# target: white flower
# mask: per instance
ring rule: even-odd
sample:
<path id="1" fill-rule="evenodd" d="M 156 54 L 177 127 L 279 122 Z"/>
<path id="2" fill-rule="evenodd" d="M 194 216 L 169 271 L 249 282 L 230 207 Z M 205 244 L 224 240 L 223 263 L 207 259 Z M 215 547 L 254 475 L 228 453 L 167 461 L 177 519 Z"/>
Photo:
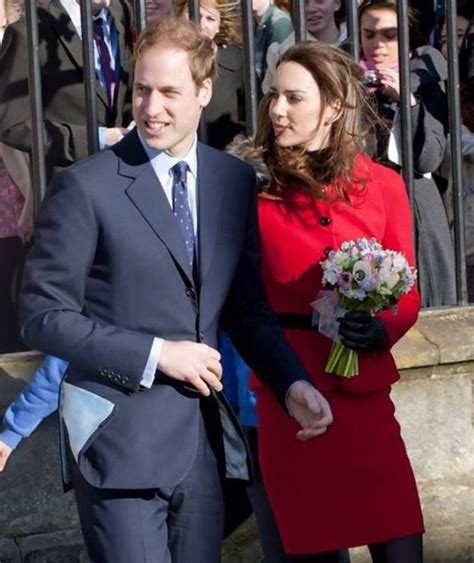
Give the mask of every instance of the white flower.
<path id="1" fill-rule="evenodd" d="M 365 261 L 359 260 L 354 265 L 352 271 L 353 278 L 360 284 L 366 279 L 370 277 L 372 273 L 372 269 L 370 265 Z"/>

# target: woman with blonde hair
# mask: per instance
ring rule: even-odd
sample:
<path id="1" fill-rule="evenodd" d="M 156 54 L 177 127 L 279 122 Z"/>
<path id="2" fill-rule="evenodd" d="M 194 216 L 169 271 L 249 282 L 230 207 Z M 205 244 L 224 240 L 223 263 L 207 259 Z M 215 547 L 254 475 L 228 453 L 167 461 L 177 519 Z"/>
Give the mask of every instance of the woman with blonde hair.
<path id="1" fill-rule="evenodd" d="M 423 520 L 415 481 L 390 396 L 391 385 L 400 379 L 390 349 L 416 321 L 421 300 L 415 286 L 398 301 L 398 315 L 386 310 L 375 315 L 349 312 L 339 320 L 339 335 L 343 344 L 359 353 L 359 374 L 350 379 L 325 371 L 332 341 L 312 327 L 312 303 L 322 288 L 323 271 L 320 263 L 345 241 L 373 237 L 387 250 L 400 251 L 412 265 L 414 261 L 410 206 L 403 181 L 394 171 L 372 161 L 363 151 L 366 132 L 364 125 L 373 114 L 361 81 L 362 71 L 346 52 L 320 42 L 303 42 L 287 50 L 279 63 L 272 88 L 260 105 L 257 139 L 273 182 L 259 202 L 259 224 L 261 239 L 261 273 L 270 306 L 279 318 L 288 341 L 298 354 L 315 385 L 328 401 L 334 420 L 318 438 L 302 442 L 295 439 L 296 424 L 275 401 L 268 388 L 256 379 L 260 458 L 262 474 L 286 552 L 297 562 L 331 563 L 338 560 L 338 549 L 368 544 L 374 563 L 422 563 Z"/>
<path id="2" fill-rule="evenodd" d="M 241 18 L 240 3 L 236 0 L 202 0 L 200 4 L 200 27 L 202 32 L 213 40 L 216 46 L 217 54 L 218 71 L 211 101 L 203 111 L 200 132 L 201 140 L 218 149 L 222 149 L 231 142 L 234 137 L 245 130 L 244 120 L 244 58 L 241 33 Z M 176 0 L 175 9 L 177 15 L 188 17 L 188 5 L 187 0 Z"/>

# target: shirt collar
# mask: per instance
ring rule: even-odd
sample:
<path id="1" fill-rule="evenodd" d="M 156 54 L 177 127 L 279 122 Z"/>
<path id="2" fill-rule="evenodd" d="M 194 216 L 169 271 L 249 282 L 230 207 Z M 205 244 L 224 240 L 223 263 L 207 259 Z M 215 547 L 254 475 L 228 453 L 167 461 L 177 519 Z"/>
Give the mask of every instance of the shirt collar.
<path id="1" fill-rule="evenodd" d="M 78 33 L 78 34 L 82 39 L 82 28 L 80 7 L 79 3 L 75 0 L 60 0 L 61 4 L 68 14 L 74 27 Z M 93 19 L 101 18 L 106 24 L 108 16 L 108 11 L 103 7 L 100 12 Z"/>
<path id="2" fill-rule="evenodd" d="M 175 164 L 180 161 L 184 161 L 188 164 L 189 170 L 195 179 L 197 178 L 197 135 L 195 135 L 193 143 L 187 154 L 183 157 L 179 158 L 171 156 L 164 151 L 157 150 L 149 147 L 143 138 L 137 127 L 138 137 L 153 167 L 158 174 L 168 173 Z"/>

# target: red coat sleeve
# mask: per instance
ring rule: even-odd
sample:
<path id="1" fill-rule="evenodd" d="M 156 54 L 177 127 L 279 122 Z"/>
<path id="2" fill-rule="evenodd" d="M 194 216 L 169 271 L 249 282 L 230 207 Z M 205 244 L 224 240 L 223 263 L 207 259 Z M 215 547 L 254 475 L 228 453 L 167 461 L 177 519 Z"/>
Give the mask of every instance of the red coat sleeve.
<path id="1" fill-rule="evenodd" d="M 377 175 L 380 179 L 386 210 L 386 228 L 382 243 L 385 249 L 402 252 L 411 266 L 416 265 L 410 205 L 405 184 L 402 178 L 392 170 L 383 168 Z M 398 313 L 393 310 L 384 311 L 378 314 L 385 322 L 391 348 L 415 323 L 420 309 L 420 296 L 415 283 L 410 292 L 401 297 L 398 304 Z"/>

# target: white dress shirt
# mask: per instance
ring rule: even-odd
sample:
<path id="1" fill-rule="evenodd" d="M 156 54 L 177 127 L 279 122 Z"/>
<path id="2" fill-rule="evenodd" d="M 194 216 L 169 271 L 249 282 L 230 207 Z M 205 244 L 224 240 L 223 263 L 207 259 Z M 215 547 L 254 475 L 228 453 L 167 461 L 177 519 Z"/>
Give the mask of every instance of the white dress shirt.
<path id="1" fill-rule="evenodd" d="M 187 190 L 188 200 L 193 222 L 193 228 L 196 242 L 195 249 L 195 256 L 197 257 L 198 244 L 197 199 L 197 137 L 194 138 L 193 144 L 187 154 L 181 158 L 176 158 L 169 155 L 165 152 L 156 150 L 149 147 L 143 139 L 138 130 L 138 135 L 144 149 L 148 157 L 161 186 L 157 184 L 154 189 L 163 189 L 171 208 L 173 205 L 172 189 L 173 183 L 173 176 L 171 170 L 176 163 L 180 161 L 184 161 L 188 164 L 187 181 Z M 141 385 L 148 388 L 152 387 L 164 339 L 159 337 L 155 337 L 151 348 L 149 357 L 141 381 Z"/>

